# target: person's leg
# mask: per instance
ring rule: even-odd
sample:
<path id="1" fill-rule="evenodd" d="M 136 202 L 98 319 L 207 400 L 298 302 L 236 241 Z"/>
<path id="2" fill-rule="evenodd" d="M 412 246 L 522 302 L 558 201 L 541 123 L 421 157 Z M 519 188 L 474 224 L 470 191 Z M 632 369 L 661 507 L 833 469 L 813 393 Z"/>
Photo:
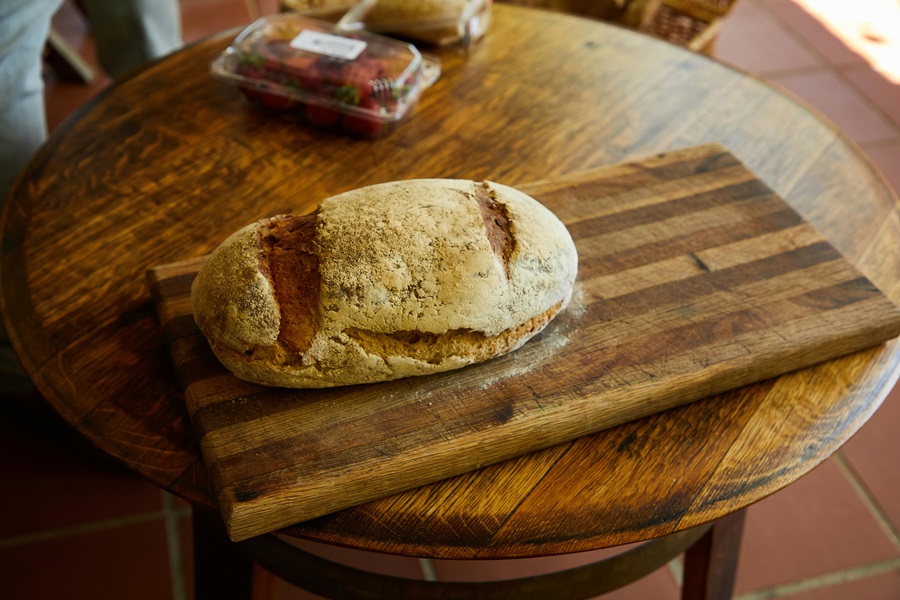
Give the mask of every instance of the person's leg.
<path id="1" fill-rule="evenodd" d="M 51 19 L 62 0 L 1 0 L 0 5 L 0 202 L 5 201 L 16 177 L 47 137 L 42 70 L 42 55 L 49 32 Z M 4 328 L 0 323 L 0 393 L 22 393 L 30 390 L 31 386 L 12 350 Z"/>
<path id="2" fill-rule="evenodd" d="M 5 200 L 14 179 L 47 136 L 47 130 L 43 96 L 44 88 L 42 76 L 42 56 L 50 28 L 50 21 L 62 0 L 1 0 L 0 5 L 0 201 Z"/>
<path id="3" fill-rule="evenodd" d="M 117 78 L 148 61 L 172 52 L 182 46 L 180 11 L 178 0 L 83 0 L 96 43 L 98 60 L 103 68 L 110 76 Z"/>

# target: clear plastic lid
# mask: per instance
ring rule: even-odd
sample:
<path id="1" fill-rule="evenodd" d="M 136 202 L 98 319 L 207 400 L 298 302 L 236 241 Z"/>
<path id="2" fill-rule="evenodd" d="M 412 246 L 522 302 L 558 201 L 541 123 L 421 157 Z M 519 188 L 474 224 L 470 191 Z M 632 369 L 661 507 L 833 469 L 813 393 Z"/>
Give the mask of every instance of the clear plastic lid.
<path id="1" fill-rule="evenodd" d="M 249 100 L 269 108 L 302 108 L 324 124 L 331 120 L 352 123 L 354 119 L 386 124 L 401 120 L 417 102 L 423 90 L 433 84 L 440 74 L 440 63 L 436 58 L 424 56 L 412 45 L 364 31 L 335 33 L 334 24 L 291 13 L 264 16 L 245 29 L 224 52 L 214 59 L 210 67 L 213 76 L 237 86 Z"/>
<path id="2" fill-rule="evenodd" d="M 401 36 L 438 45 L 446 45 L 457 42 L 466 47 L 484 35 L 491 21 L 492 0 L 361 0 L 338 21 L 337 30 L 346 32 L 361 30 Z"/>

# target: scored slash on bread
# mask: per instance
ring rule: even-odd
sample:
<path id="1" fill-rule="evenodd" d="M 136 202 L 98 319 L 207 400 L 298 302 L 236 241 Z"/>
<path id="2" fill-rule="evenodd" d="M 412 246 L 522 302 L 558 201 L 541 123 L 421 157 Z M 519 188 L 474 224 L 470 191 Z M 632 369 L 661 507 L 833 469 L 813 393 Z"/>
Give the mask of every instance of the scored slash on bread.
<path id="1" fill-rule="evenodd" d="M 194 282 L 192 293 L 195 319 L 220 361 L 239 378 L 266 385 L 293 387 L 320 387 L 375 382 L 454 369 L 510 352 L 541 331 L 569 302 L 577 271 L 577 252 L 565 226 L 539 202 L 513 188 L 490 182 L 433 179 L 392 182 L 366 187 L 328 198 L 310 215 L 281 215 L 257 221 L 230 236 L 214 251 Z"/>

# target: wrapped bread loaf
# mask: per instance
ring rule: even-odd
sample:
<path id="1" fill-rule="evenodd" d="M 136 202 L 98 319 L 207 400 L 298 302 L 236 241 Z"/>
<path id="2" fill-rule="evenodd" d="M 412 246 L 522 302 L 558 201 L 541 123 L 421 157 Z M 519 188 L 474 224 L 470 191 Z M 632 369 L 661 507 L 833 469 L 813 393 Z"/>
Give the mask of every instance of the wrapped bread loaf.
<path id="1" fill-rule="evenodd" d="M 460 43 L 465 47 L 482 37 L 490 26 L 492 11 L 492 0 L 360 0 L 338 22 L 338 29 L 351 31 L 360 28 L 379 33 L 398 36 L 419 42 L 442 46 L 456 43 Z"/>
<path id="2" fill-rule="evenodd" d="M 210 256 L 192 284 L 194 318 L 221 362 L 239 378 L 265 385 L 292 387 L 323 387 L 389 380 L 458 368 L 515 350 L 543 329 L 570 300 L 578 266 L 576 250 L 567 229 L 549 210 L 528 195 L 498 183 L 435 179 L 392 182 L 346 192 L 323 201 L 313 214 L 281 215 L 252 223 L 227 238 Z"/>

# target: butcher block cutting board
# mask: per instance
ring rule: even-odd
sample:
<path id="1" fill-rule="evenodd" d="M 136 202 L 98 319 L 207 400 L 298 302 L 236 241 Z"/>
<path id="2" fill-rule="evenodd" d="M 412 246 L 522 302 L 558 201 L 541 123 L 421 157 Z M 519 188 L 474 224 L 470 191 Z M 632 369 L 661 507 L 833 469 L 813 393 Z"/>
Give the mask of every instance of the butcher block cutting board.
<path id="1" fill-rule="evenodd" d="M 542 202 L 566 223 L 579 251 L 579 274 L 572 303 L 538 336 L 514 353 L 457 371 L 384 383 L 316 390 L 266 388 L 237 380 L 217 361 L 191 317 L 190 285 L 204 258 L 156 267 L 147 276 L 226 526 L 235 541 L 528 453 L 696 400 L 875 345 L 900 334 L 900 311 L 802 218 L 722 146 L 708 145 L 519 187 Z"/>

